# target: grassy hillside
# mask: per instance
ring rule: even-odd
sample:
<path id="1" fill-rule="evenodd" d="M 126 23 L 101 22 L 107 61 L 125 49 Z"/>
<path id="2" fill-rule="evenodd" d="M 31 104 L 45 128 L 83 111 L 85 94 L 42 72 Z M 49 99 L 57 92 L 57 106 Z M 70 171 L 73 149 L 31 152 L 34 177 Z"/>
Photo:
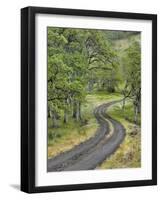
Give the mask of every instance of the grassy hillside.
<path id="1" fill-rule="evenodd" d="M 132 42 L 132 41 L 136 40 L 134 41 L 140 41 L 140 34 L 132 34 L 134 35 L 129 35 L 128 37 L 121 39 L 113 40 L 113 44 L 115 49 L 119 52 L 120 52 L 120 49 L 122 51 L 129 47 L 129 46 Z"/>

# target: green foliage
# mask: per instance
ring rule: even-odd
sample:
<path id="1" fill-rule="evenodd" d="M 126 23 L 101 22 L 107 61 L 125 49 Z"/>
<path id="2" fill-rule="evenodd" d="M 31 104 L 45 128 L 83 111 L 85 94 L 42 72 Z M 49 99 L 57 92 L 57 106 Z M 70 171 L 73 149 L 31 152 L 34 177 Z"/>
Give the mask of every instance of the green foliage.
<path id="1" fill-rule="evenodd" d="M 77 116 L 77 120 L 81 120 L 81 105 L 85 100 L 86 95 L 95 91 L 99 91 L 112 92 L 119 91 L 123 94 L 125 99 L 129 97 L 133 100 L 134 108 L 139 110 L 140 96 L 141 89 L 140 84 L 141 80 L 140 55 L 140 40 L 137 32 L 115 31 L 90 30 L 66 28 L 57 28 L 49 27 L 48 30 L 48 107 L 49 115 L 54 120 L 60 116 L 62 111 L 64 112 L 64 117 L 67 118 L 67 116 L 70 111 L 74 112 L 73 117 Z M 129 37 L 133 39 L 132 35 L 137 35 L 137 40 L 129 39 L 126 47 L 117 48 L 114 44 L 115 40 Z"/>
<path id="2" fill-rule="evenodd" d="M 119 85 L 119 89 L 122 94 L 123 94 L 124 98 L 123 109 L 124 109 L 126 99 L 129 98 L 132 100 L 133 104 L 134 120 L 137 125 L 139 123 L 138 114 L 140 113 L 141 109 L 141 52 L 140 39 L 140 35 L 136 35 L 138 36 L 134 38 L 134 37 L 130 39 L 128 45 L 126 43 L 126 48 L 123 48 L 119 49 L 119 53 L 120 69 L 119 67 L 120 78 L 119 80 L 121 84 Z"/>
<path id="3" fill-rule="evenodd" d="M 95 30 L 91 30 L 62 28 L 57 28 L 49 27 L 48 30 L 48 106 L 49 116 L 55 120 L 54 124 L 56 124 L 56 120 L 62 111 L 64 112 L 64 120 L 66 123 L 68 113 L 70 110 L 74 112 L 73 117 L 77 118 L 77 120 L 81 119 L 81 105 L 85 100 L 87 93 L 93 89 L 93 86 L 100 83 L 102 88 L 108 91 L 114 92 L 114 89 L 116 85 L 116 78 L 115 73 L 117 69 L 117 56 L 106 36 L 104 31 Z M 90 88 L 89 90 L 86 88 Z"/>

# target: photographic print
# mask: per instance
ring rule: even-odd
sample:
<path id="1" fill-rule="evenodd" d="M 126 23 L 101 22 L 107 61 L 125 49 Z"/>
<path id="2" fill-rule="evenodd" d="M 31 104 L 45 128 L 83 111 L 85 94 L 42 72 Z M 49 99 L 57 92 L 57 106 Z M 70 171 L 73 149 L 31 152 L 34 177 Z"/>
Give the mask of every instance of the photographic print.
<path id="1" fill-rule="evenodd" d="M 141 32 L 127 31 L 67 28 L 47 27 L 47 48 L 48 70 L 47 74 L 48 90 L 47 94 L 48 112 L 48 155 L 47 168 L 48 172 L 63 171 L 94 170 L 124 168 L 140 168 L 141 164 Z"/>
<path id="2" fill-rule="evenodd" d="M 21 8 L 21 190 L 30 193 L 109 188 L 153 185 L 157 185 L 157 16 L 154 14 L 132 13 L 54 8 L 32 7 Z"/>

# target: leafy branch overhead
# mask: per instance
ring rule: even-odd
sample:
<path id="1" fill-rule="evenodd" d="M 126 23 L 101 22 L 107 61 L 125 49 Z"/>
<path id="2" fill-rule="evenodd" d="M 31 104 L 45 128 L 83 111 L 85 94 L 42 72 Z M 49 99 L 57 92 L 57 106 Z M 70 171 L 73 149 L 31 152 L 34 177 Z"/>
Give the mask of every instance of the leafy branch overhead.
<path id="1" fill-rule="evenodd" d="M 56 120 L 62 111 L 64 114 L 64 122 L 67 123 L 70 110 L 72 110 L 72 116 L 78 121 L 82 119 L 81 106 L 85 100 L 87 94 L 95 90 L 103 89 L 109 92 L 114 92 L 119 85 L 126 85 L 121 90 L 125 98 L 131 97 L 137 108 L 140 101 L 140 53 L 140 47 L 137 42 L 133 43 L 130 47 L 123 52 L 122 60 L 120 60 L 120 56 L 115 47 L 113 40 L 114 35 L 119 36 L 118 31 L 112 34 L 110 31 L 63 28 L 58 28 L 48 27 L 48 116 L 53 118 L 54 124 L 56 126 Z"/>

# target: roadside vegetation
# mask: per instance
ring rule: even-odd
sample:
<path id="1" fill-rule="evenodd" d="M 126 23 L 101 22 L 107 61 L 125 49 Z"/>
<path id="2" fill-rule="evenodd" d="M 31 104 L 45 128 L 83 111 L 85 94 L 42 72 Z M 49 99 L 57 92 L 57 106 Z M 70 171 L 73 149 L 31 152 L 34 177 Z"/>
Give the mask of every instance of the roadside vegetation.
<path id="1" fill-rule="evenodd" d="M 99 169 L 106 169 L 125 168 L 136 168 L 141 167 L 141 132 L 139 124 L 140 124 L 140 115 L 139 118 L 139 123 L 138 125 L 134 124 L 133 119 L 133 108 L 131 102 L 128 102 L 126 107 L 125 108 L 124 112 L 122 112 L 122 103 L 118 103 L 110 108 L 109 107 L 108 113 L 111 117 L 122 123 L 126 130 L 126 135 L 124 141 L 116 151 L 116 152 L 106 159 L 98 168 Z"/>

